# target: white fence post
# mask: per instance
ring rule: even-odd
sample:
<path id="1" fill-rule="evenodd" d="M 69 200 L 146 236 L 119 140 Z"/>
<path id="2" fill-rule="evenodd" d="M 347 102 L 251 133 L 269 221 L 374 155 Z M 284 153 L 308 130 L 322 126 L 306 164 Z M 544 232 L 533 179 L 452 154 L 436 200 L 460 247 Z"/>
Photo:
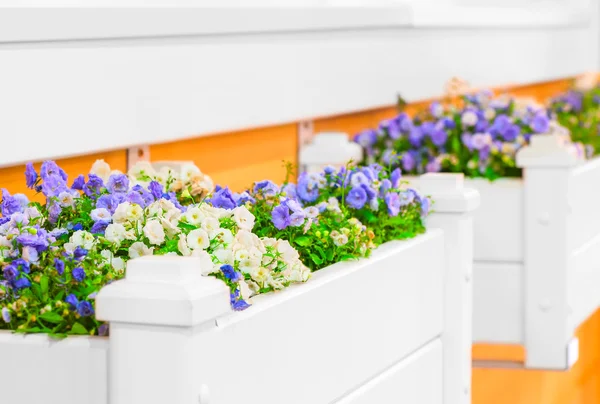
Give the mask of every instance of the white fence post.
<path id="1" fill-rule="evenodd" d="M 464 176 L 460 174 L 425 174 L 419 178 L 419 189 L 421 193 L 432 198 L 434 204 L 426 224 L 428 228 L 439 228 L 444 231 L 446 267 L 444 285 L 444 329 L 442 338 L 444 354 L 444 404 L 471 404 L 471 352 L 472 330 L 472 278 L 473 256 L 473 221 L 472 212 L 479 206 L 480 198 L 478 191 L 464 188 Z"/>
<path id="2" fill-rule="evenodd" d="M 517 155 L 517 165 L 523 169 L 524 193 L 524 238 L 525 242 L 524 271 L 525 330 L 526 368 L 550 369 L 563 370 L 570 368 L 577 359 L 577 340 L 573 338 L 573 328 L 569 323 L 568 282 L 568 274 L 571 267 L 570 240 L 568 221 L 570 213 L 569 199 L 569 181 L 571 170 L 581 160 L 565 145 L 563 136 L 553 134 L 532 136 L 530 145 L 520 150 Z M 598 184 L 588 184 L 592 187 Z"/>
<path id="3" fill-rule="evenodd" d="M 216 327 L 215 318 L 230 311 L 229 290 L 222 281 L 201 275 L 202 262 L 199 258 L 160 256 L 147 256 L 128 261 L 126 278 L 104 287 L 98 294 L 96 299 L 97 319 L 110 321 L 108 373 L 109 400 L 110 404 L 124 404 L 209 403 L 208 392 L 203 390 L 200 380 L 194 380 L 192 366 L 194 333 L 200 329 L 204 332 Z"/>
<path id="4" fill-rule="evenodd" d="M 314 172 L 318 172 L 328 165 L 339 167 L 343 166 L 352 160 L 356 163 L 360 162 L 363 157 L 363 151 L 361 146 L 351 141 L 346 133 L 338 132 L 325 132 L 314 135 L 311 143 L 301 146 L 299 162 L 301 171 Z"/>

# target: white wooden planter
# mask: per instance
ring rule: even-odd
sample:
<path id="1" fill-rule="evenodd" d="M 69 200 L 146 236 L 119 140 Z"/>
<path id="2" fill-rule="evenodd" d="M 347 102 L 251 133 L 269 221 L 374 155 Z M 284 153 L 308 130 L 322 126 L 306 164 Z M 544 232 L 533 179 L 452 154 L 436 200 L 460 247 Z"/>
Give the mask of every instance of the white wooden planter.
<path id="1" fill-rule="evenodd" d="M 524 177 L 501 179 L 491 182 L 484 179 L 465 179 L 466 187 L 478 190 L 483 204 L 474 214 L 474 239 L 473 341 L 478 343 L 523 345 L 526 349 L 526 363 L 478 362 L 482 366 L 523 366 L 527 368 L 563 370 L 570 368 L 578 359 L 578 341 L 574 336 L 576 328 L 595 311 L 600 303 L 600 157 L 586 162 L 576 157 L 553 135 L 540 135 L 532 138 L 531 145 L 522 149 L 517 156 L 517 164 L 524 169 Z M 327 161 L 308 157 L 308 169 L 319 170 Z M 408 178 L 412 185 L 423 190 L 419 178 Z M 309 148 L 316 147 L 316 142 L 301 152 L 314 157 Z M 330 149 L 329 154 L 345 149 L 339 146 Z M 333 134 L 323 134 L 330 139 Z"/>
<path id="2" fill-rule="evenodd" d="M 431 217 L 431 231 L 410 241 L 385 243 L 369 259 L 339 263 L 315 273 L 312 281 L 281 292 L 258 296 L 247 311 L 233 313 L 229 306 L 229 291 L 221 281 L 200 275 L 200 260 L 181 257 L 143 257 L 129 262 L 125 279 L 104 287 L 97 296 L 97 317 L 111 322 L 110 338 L 71 337 L 56 343 L 41 335 L 24 336 L 0 333 L 0 353 L 3 359 L 0 374 L 3 386 L 2 401 L 13 404 L 166 404 L 228 404 L 238 402 L 263 404 L 374 403 L 466 404 L 470 402 L 470 277 L 472 257 L 472 221 L 470 213 L 479 203 L 478 193 L 462 189 L 462 177 L 451 176 L 429 176 L 422 184 L 439 198 L 441 209 Z"/>

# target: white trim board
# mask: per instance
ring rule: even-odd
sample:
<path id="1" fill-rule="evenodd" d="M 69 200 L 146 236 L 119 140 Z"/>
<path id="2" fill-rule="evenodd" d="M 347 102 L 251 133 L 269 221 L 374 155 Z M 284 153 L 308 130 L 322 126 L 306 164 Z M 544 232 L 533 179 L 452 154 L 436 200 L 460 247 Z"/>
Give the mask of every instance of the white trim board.
<path id="1" fill-rule="evenodd" d="M 585 25 L 556 30 L 550 27 L 531 29 L 508 28 L 477 29 L 474 36 L 472 28 L 448 28 L 422 29 L 406 26 L 357 26 L 356 16 L 348 11 L 345 29 L 324 29 L 332 20 L 313 20 L 313 29 L 282 32 L 273 24 L 273 31 L 201 35 L 0 44 L 0 136 L 6 143 L 0 150 L 0 166 L 9 166 L 32 160 L 65 157 L 251 128 L 294 122 L 305 119 L 364 110 L 393 104 L 398 91 L 409 101 L 438 96 L 449 77 L 458 76 L 479 87 L 546 80 L 575 75 L 587 70 L 596 70 L 598 63 L 597 34 Z M 194 29 L 191 18 L 181 29 Z M 149 23 L 136 25 L 136 29 L 151 29 Z M 160 28 L 166 31 L 174 26 L 166 24 Z"/>

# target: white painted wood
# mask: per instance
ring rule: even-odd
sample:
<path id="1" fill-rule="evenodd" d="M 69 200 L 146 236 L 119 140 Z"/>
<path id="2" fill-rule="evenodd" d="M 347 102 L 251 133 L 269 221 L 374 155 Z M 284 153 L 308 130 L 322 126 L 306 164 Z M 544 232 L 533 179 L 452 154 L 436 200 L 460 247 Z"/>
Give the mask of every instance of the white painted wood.
<path id="1" fill-rule="evenodd" d="M 403 17 L 411 8 L 398 4 L 382 10 L 321 10 L 317 13 L 284 10 L 289 16 L 281 19 L 273 7 L 263 10 L 270 17 L 247 18 L 231 9 L 227 19 L 210 17 L 195 19 L 199 12 L 185 10 L 189 17 L 165 18 L 159 23 L 156 16 L 133 18 L 125 9 L 119 18 L 106 17 L 101 11 L 79 18 L 45 18 L 31 14 L 17 18 L 2 10 L 5 41 L 51 39 L 55 42 L 1 42 L 0 50 L 0 132 L 10 140 L 10 147 L 0 148 L 0 167 L 29 161 L 70 156 L 175 140 L 368 109 L 391 104 L 399 91 L 405 99 L 414 100 L 438 96 L 449 76 L 459 75 L 478 87 L 537 81 L 573 75 L 598 68 L 597 32 L 583 23 L 557 30 L 552 27 L 523 24 L 529 28 L 473 29 L 461 25 L 450 27 L 407 25 Z M 386 54 L 385 63 L 373 63 L 382 56 Z M 513 62 L 524 58 L 529 61 L 525 65 Z M 512 58 L 497 58 L 501 54 L 512 54 Z M 289 26 L 295 31 L 279 32 Z M 126 39 L 105 39 L 115 35 Z M 215 31 L 202 31 L 205 26 Z M 95 40 L 79 40 L 82 36 Z"/>
<path id="2" fill-rule="evenodd" d="M 362 386 L 334 404 L 395 404 L 400 402 L 426 404 L 443 403 L 442 392 L 443 373 L 442 368 L 442 344 L 440 340 L 436 339 L 372 380 Z M 427 386 L 423 385 L 423 380 L 427 380 Z"/>
<path id="3" fill-rule="evenodd" d="M 107 404 L 107 361 L 108 339 L 100 337 L 70 337 L 60 341 L 52 340 L 45 335 L 20 335 L 0 330 L 0 355 L 2 362 L 0 369 L 0 378 L 3 389 L 0 401 L 4 403 L 21 404 L 59 403 L 64 404 Z"/>
<path id="4" fill-rule="evenodd" d="M 308 172 L 318 172 L 322 171 L 324 167 L 330 165 L 336 167 L 341 167 L 352 161 L 357 163 L 363 160 L 363 150 L 361 146 L 356 143 L 349 140 L 347 134 L 340 132 L 323 132 L 313 137 L 311 141 L 301 147 L 299 153 L 299 161 L 301 169 Z"/>
<path id="5" fill-rule="evenodd" d="M 201 385 L 205 385 L 212 404 L 235 402 L 241 400 L 265 403 L 326 403 L 333 402 L 392 366 L 425 344 L 440 337 L 442 330 L 443 280 L 443 255 L 429 252 L 443 250 L 442 232 L 434 230 L 428 234 L 406 242 L 389 243 L 376 250 L 368 260 L 339 263 L 317 273 L 309 283 L 290 288 L 284 292 L 259 296 L 248 311 L 219 315 L 215 320 L 188 323 L 187 327 L 145 325 L 155 321 L 141 320 L 138 311 L 145 300 L 123 301 L 122 296 L 131 296 L 141 289 L 144 296 L 150 289 L 181 282 L 175 279 L 166 284 L 147 279 L 119 281 L 104 288 L 97 296 L 98 316 L 104 318 L 119 315 L 119 322 L 111 321 L 110 358 L 110 399 L 113 404 L 192 402 L 197 399 Z M 209 279 L 195 278 L 184 284 L 197 290 Z M 172 259 L 162 272 L 168 272 L 183 262 Z M 243 371 L 244 377 L 235 377 L 236 388 L 231 388 L 231 378 L 238 371 Z M 105 308 L 114 306 L 116 310 L 108 312 Z"/>
<path id="6" fill-rule="evenodd" d="M 434 211 L 426 218 L 426 225 L 428 229 L 438 228 L 444 230 L 445 240 L 445 257 L 446 269 L 444 281 L 444 331 L 442 337 L 444 348 L 444 404 L 471 404 L 471 370 L 472 310 L 473 230 L 473 212 L 479 207 L 480 197 L 476 190 L 464 188 L 464 176 L 460 174 L 427 174 L 420 177 L 419 183 L 421 192 L 432 197 L 434 204 Z"/>

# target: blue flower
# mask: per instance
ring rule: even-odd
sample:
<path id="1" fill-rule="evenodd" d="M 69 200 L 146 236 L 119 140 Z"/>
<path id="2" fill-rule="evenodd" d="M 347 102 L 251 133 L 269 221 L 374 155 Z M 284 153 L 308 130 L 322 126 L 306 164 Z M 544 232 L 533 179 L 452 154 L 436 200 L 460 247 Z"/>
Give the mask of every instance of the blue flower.
<path id="1" fill-rule="evenodd" d="M 127 193 L 126 197 L 126 201 L 132 204 L 136 204 L 144 208 L 146 207 L 146 202 L 140 193 L 133 191 L 131 191 Z"/>
<path id="2" fill-rule="evenodd" d="M 20 212 L 22 213 L 24 211 L 24 207 L 22 205 L 22 201 L 17 198 L 9 193 L 7 189 L 2 189 L 2 201 L 0 204 L 0 211 L 4 217 L 10 217 L 13 213 Z"/>
<path id="3" fill-rule="evenodd" d="M 377 139 L 377 133 L 376 131 L 371 129 L 367 129 L 355 135 L 353 140 L 357 143 L 364 147 L 370 147 L 374 145 L 376 143 Z"/>
<path id="4" fill-rule="evenodd" d="M 416 165 L 416 160 L 413 154 L 414 153 L 407 152 L 403 154 L 402 159 L 402 166 L 405 171 L 410 172 L 415 169 Z"/>
<path id="5" fill-rule="evenodd" d="M 155 201 L 155 198 L 153 194 L 138 184 L 139 185 L 135 185 L 132 189 L 132 192 L 135 192 L 139 194 L 142 198 L 144 202 L 144 205 L 139 205 L 144 207 L 149 205 L 150 204 Z"/>
<path id="6" fill-rule="evenodd" d="M 284 185 L 281 190 L 285 195 L 288 198 L 293 199 L 297 199 L 298 195 L 297 194 L 297 189 L 296 185 L 292 183 L 287 183 L 289 184 Z"/>
<path id="7" fill-rule="evenodd" d="M 88 254 L 88 250 L 80 246 L 77 246 L 73 253 L 73 255 L 76 260 L 80 260 L 84 258 Z"/>
<path id="8" fill-rule="evenodd" d="M 19 275 L 20 273 L 16 266 L 11 264 L 8 265 L 3 268 L 3 274 L 5 279 L 10 282 L 14 282 Z"/>
<path id="9" fill-rule="evenodd" d="M 433 172 L 433 173 L 441 171 L 441 166 L 440 162 L 436 159 L 434 158 L 427 163 L 426 167 L 426 171 L 430 173 Z"/>
<path id="10" fill-rule="evenodd" d="M 411 204 L 414 201 L 416 193 L 414 190 L 410 189 L 409 190 L 400 192 L 399 196 L 400 204 L 401 207 L 404 206 Z"/>
<path id="11" fill-rule="evenodd" d="M 28 288 L 31 286 L 31 282 L 26 278 L 18 278 L 14 283 L 14 285 L 15 289 L 19 290 L 21 289 Z"/>
<path id="12" fill-rule="evenodd" d="M 408 135 L 408 138 L 410 142 L 413 146 L 418 147 L 420 146 L 423 139 L 423 134 L 420 127 L 412 127 Z"/>
<path id="13" fill-rule="evenodd" d="M 109 224 L 109 223 L 110 222 L 101 220 L 96 222 L 95 222 L 90 231 L 93 234 L 99 234 L 104 235 L 105 231 Z"/>
<path id="14" fill-rule="evenodd" d="M 433 144 L 439 147 L 443 146 L 446 143 L 447 139 L 447 132 L 442 129 L 434 129 L 430 136 L 431 140 Z"/>
<path id="15" fill-rule="evenodd" d="M 106 187 L 111 193 L 126 193 L 129 189 L 129 180 L 127 176 L 123 174 L 114 174 L 109 177 Z"/>
<path id="16" fill-rule="evenodd" d="M 379 191 L 379 195 L 382 197 L 384 197 L 384 196 L 387 192 L 389 190 L 392 188 L 392 183 L 389 179 L 386 179 L 382 180 Z"/>
<path id="17" fill-rule="evenodd" d="M 306 214 L 303 208 L 296 200 L 292 199 L 288 199 L 281 204 L 288 207 L 292 214 L 289 217 L 289 225 L 296 227 L 303 225 L 306 217 Z"/>
<path id="18" fill-rule="evenodd" d="M 148 184 L 148 188 L 150 192 L 154 197 L 157 200 L 161 198 L 163 194 L 163 187 L 159 182 L 155 181 L 151 181 L 149 185 Z"/>
<path id="19" fill-rule="evenodd" d="M 74 294 L 70 294 L 66 297 L 65 301 L 68 305 L 69 303 L 70 308 L 72 311 L 76 310 L 79 304 L 79 302 L 77 298 Z"/>
<path id="20" fill-rule="evenodd" d="M 456 123 L 450 118 L 444 118 L 442 121 L 443 124 L 446 129 L 453 129 L 456 127 Z"/>
<path id="21" fill-rule="evenodd" d="M 390 148 L 385 150 L 382 155 L 381 160 L 386 166 L 392 165 L 392 166 L 397 164 L 399 160 L 399 159 L 398 155 L 396 151 Z"/>
<path id="22" fill-rule="evenodd" d="M 227 279 L 232 282 L 237 282 L 243 279 L 242 274 L 234 269 L 233 266 L 227 264 L 221 266 L 220 269 L 225 277 Z"/>
<path id="23" fill-rule="evenodd" d="M 276 184 L 269 180 L 262 180 L 264 181 L 257 182 L 253 188 L 253 192 L 256 194 L 260 194 L 264 196 L 275 196 L 278 192 L 279 194 L 279 188 Z"/>
<path id="24" fill-rule="evenodd" d="M 429 198 L 426 197 L 421 199 L 421 216 L 424 217 L 428 215 L 431 203 Z"/>
<path id="25" fill-rule="evenodd" d="M 230 296 L 230 301 L 232 309 L 236 311 L 241 311 L 246 309 L 251 306 L 244 300 L 239 297 L 239 290 L 236 290 L 235 293 L 231 293 Z"/>
<path id="26" fill-rule="evenodd" d="M 389 215 L 394 217 L 398 215 L 399 214 L 400 206 L 400 199 L 398 194 L 394 192 L 388 192 L 390 193 L 386 194 L 384 199 L 387 207 L 388 213 Z"/>
<path id="27" fill-rule="evenodd" d="M 80 282 L 84 280 L 86 275 L 84 269 L 81 267 L 77 267 L 72 270 L 72 275 L 74 279 L 78 282 Z"/>
<path id="28" fill-rule="evenodd" d="M 21 258 L 17 259 L 12 262 L 12 265 L 16 266 L 19 270 L 27 274 L 31 273 L 30 272 L 30 263 L 25 260 Z"/>
<path id="29" fill-rule="evenodd" d="M 272 214 L 272 221 L 274 225 L 277 229 L 282 230 L 288 227 L 291 223 L 290 212 L 288 206 L 284 205 L 278 205 L 273 209 Z"/>
<path id="30" fill-rule="evenodd" d="M 11 321 L 11 315 L 9 310 L 7 307 L 3 307 L 2 310 L 2 317 L 5 323 L 10 323 Z"/>
<path id="31" fill-rule="evenodd" d="M 246 191 L 245 191 L 241 193 L 235 193 L 233 196 L 237 206 L 240 206 L 249 203 L 253 204 L 257 201 Z"/>
<path id="32" fill-rule="evenodd" d="M 520 134 L 520 128 L 516 125 L 509 125 L 511 126 L 507 127 L 503 134 L 504 141 L 511 142 L 515 141 Z"/>
<path id="33" fill-rule="evenodd" d="M 537 133 L 545 133 L 548 131 L 549 127 L 549 120 L 546 114 L 542 113 L 537 113 L 539 114 L 536 114 L 531 123 L 531 128 Z"/>
<path id="34" fill-rule="evenodd" d="M 393 188 L 399 188 L 402 175 L 401 169 L 397 168 L 394 170 L 393 170 L 390 176 L 391 184 Z"/>
<path id="35" fill-rule="evenodd" d="M 313 202 L 319 197 L 319 193 L 318 180 L 320 179 L 313 174 L 309 174 L 305 172 L 300 175 L 298 179 L 298 183 L 296 188 L 297 194 L 301 199 L 307 202 Z"/>
<path id="36" fill-rule="evenodd" d="M 31 247 L 35 249 L 39 252 L 45 251 L 49 245 L 47 238 L 48 234 L 44 229 L 38 229 L 33 229 L 37 232 L 34 235 L 29 232 L 25 232 L 17 236 L 16 240 L 22 245 Z"/>
<path id="37" fill-rule="evenodd" d="M 81 301 L 77 306 L 77 313 L 82 317 L 86 317 L 90 316 L 94 314 L 94 310 L 92 305 L 90 302 L 86 301 Z"/>
<path id="38" fill-rule="evenodd" d="M 232 193 L 231 192 L 228 187 L 221 189 L 215 193 L 209 201 L 214 207 L 227 209 L 229 210 L 234 209 L 237 205 Z"/>
<path id="39" fill-rule="evenodd" d="M 27 163 L 26 166 L 25 172 L 26 182 L 26 186 L 32 190 L 38 178 L 38 174 L 34 168 L 32 163 Z"/>
<path id="40" fill-rule="evenodd" d="M 63 170 L 53 161 L 46 161 L 42 163 L 41 168 L 40 174 L 43 181 L 47 181 L 48 178 L 53 177 L 60 177 L 64 183 L 66 182 L 68 177 L 64 170 Z"/>
<path id="41" fill-rule="evenodd" d="M 71 187 L 72 189 L 77 190 L 83 190 L 83 188 L 85 184 L 85 178 L 83 175 L 79 175 L 79 176 L 75 178 Z"/>
<path id="42" fill-rule="evenodd" d="M 119 204 L 124 201 L 124 195 L 120 194 L 106 194 L 101 196 L 97 200 L 96 204 L 96 208 L 104 208 L 108 210 L 113 215 Z"/>
<path id="43" fill-rule="evenodd" d="M 93 174 L 89 174 L 89 180 L 84 184 L 83 189 L 84 193 L 89 197 L 96 197 L 100 195 L 104 186 L 103 180 L 98 176 Z"/>
<path id="44" fill-rule="evenodd" d="M 361 187 L 356 187 L 356 186 L 351 189 L 346 198 L 347 204 L 353 208 L 358 209 L 362 209 L 367 201 L 367 194 L 365 190 Z"/>
<path id="45" fill-rule="evenodd" d="M 63 261 L 58 258 L 55 258 L 54 261 L 54 266 L 57 271 L 58 275 L 62 276 L 64 274 L 65 264 Z"/>

